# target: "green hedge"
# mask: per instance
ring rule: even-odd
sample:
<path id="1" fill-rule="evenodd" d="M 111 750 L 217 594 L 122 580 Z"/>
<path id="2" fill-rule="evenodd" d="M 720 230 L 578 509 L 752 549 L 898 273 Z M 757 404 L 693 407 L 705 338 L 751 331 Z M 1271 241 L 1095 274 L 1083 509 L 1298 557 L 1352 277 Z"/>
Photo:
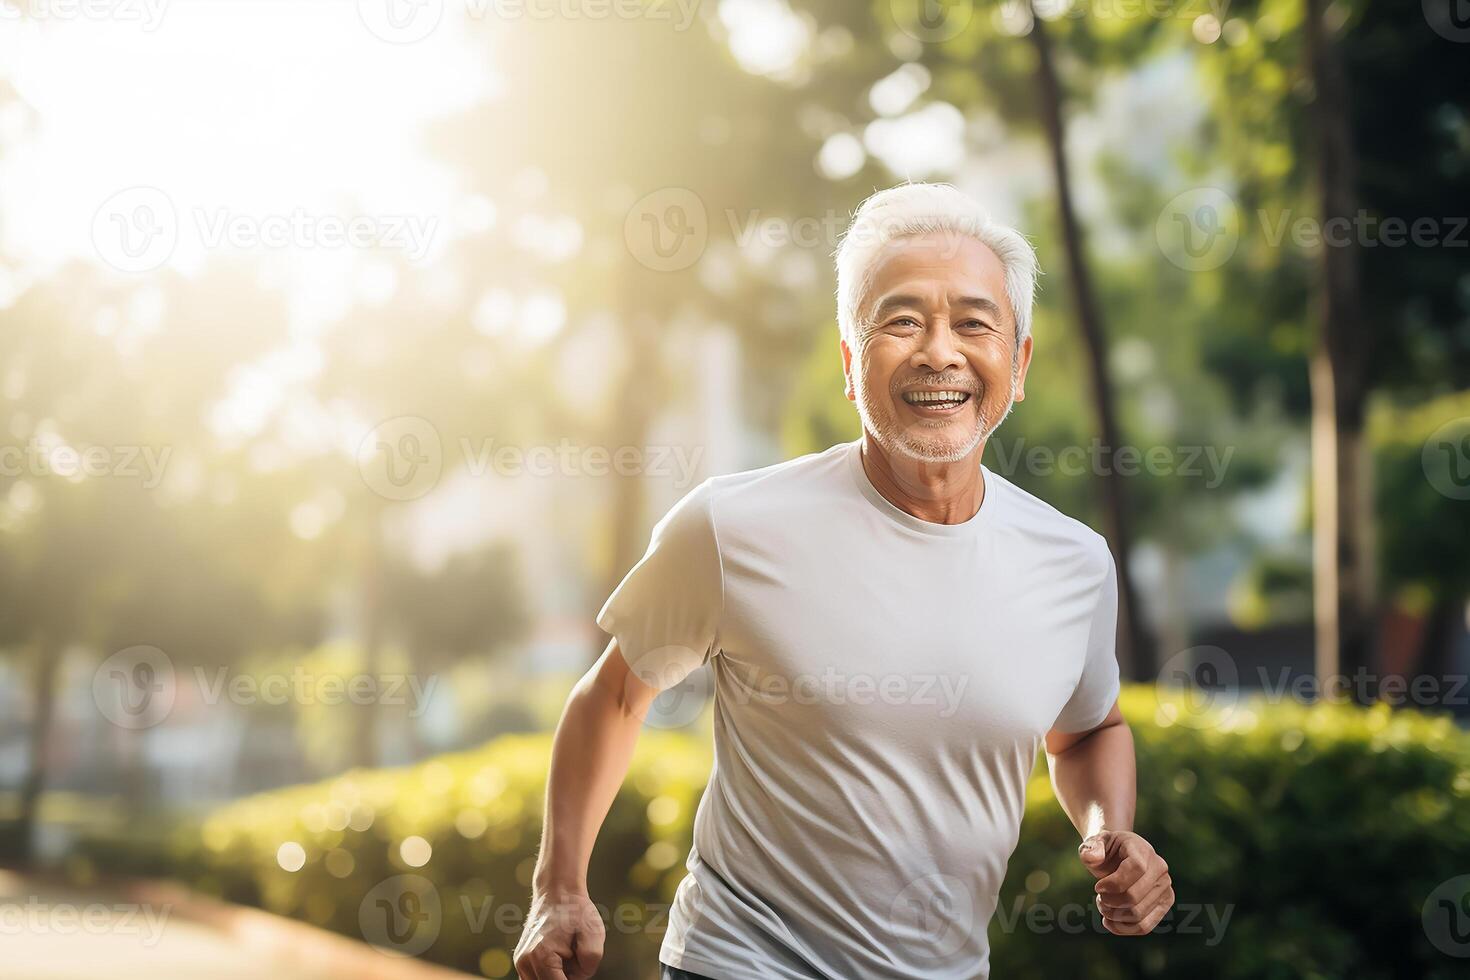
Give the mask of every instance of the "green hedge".
<path id="1" fill-rule="evenodd" d="M 446 755 L 406 769 L 355 771 L 325 782 L 261 794 L 225 806 L 176 843 L 166 871 L 201 890 L 372 941 L 394 955 L 410 954 L 485 976 L 514 976 L 510 960 L 524 918 L 543 809 L 550 740 L 545 734 L 501 736 L 477 751 Z M 614 978 L 654 976 L 666 908 L 682 875 L 694 813 L 711 764 L 709 747 L 697 738 L 650 730 L 640 740 L 630 772 L 600 833 L 588 886 L 598 904 L 606 906 L 609 937 L 603 975 Z M 382 900 L 418 920 L 413 927 L 405 917 L 386 930 Z"/>
<path id="2" fill-rule="evenodd" d="M 1000 906 L 1017 925 L 1009 934 L 991 922 L 996 976 L 1047 977 L 1076 975 L 1079 962 L 1097 980 L 1132 977 L 1315 978 L 1464 977 L 1470 961 L 1450 957 L 1430 944 L 1421 918 L 1426 898 L 1442 881 L 1470 872 L 1470 737 L 1445 719 L 1380 706 L 1367 710 L 1342 705 L 1244 702 L 1228 713 L 1195 713 L 1177 699 L 1158 704 L 1151 688 L 1125 691 L 1123 707 L 1134 733 L 1139 763 L 1138 828 L 1168 861 L 1177 896 L 1168 933 L 1124 940 L 1103 932 L 1091 913 L 1080 930 L 1054 926 L 1063 907 L 1091 901 L 1091 877 L 1075 859 L 1076 834 L 1055 803 L 1044 775 L 1032 780 L 1020 845 L 1011 860 Z M 1017 900 L 1023 909 L 1039 906 L 1037 931 L 1013 913 Z"/>
<path id="3" fill-rule="evenodd" d="M 1091 880 L 1075 856 L 1077 836 L 1054 801 L 1041 764 L 1029 788 L 1025 823 L 991 931 L 994 974 L 1006 978 L 1179 976 L 1260 978 L 1465 976 L 1466 960 L 1452 959 L 1430 944 L 1420 920 L 1425 899 L 1440 882 L 1470 871 L 1470 739 L 1447 721 L 1406 712 L 1338 706 L 1244 705 L 1227 716 L 1196 714 L 1143 688 L 1125 691 L 1124 708 L 1135 733 L 1140 771 L 1138 827 L 1169 861 L 1179 903 L 1161 935 L 1124 940 L 1102 932 L 1092 910 Z M 353 772 L 327 782 L 255 796 L 225 807 L 181 838 L 163 870 L 209 892 L 375 941 L 390 952 L 408 953 L 488 976 L 511 976 L 509 956 L 517 937 L 540 825 L 548 736 L 507 736 L 481 748 L 400 770 Z M 710 763 L 709 747 L 698 737 L 649 730 L 598 841 L 590 882 L 593 899 L 608 908 L 609 938 L 603 976 L 619 980 L 653 977 L 665 909 L 683 872 L 693 813 Z M 385 932 L 389 908 L 410 917 L 394 920 L 402 929 Z"/>

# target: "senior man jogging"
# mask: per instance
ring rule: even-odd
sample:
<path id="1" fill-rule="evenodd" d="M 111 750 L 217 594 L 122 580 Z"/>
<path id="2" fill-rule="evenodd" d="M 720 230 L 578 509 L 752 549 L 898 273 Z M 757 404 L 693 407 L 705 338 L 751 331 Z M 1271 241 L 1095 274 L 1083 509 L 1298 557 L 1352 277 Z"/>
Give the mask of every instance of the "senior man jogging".
<path id="1" fill-rule="evenodd" d="M 586 891 L 586 871 L 597 832 L 624 777 L 645 715 L 654 697 L 705 664 L 713 673 L 715 766 L 695 817 L 693 843 L 660 951 L 664 980 L 982 979 L 990 975 L 987 929 L 1021 821 L 1027 777 L 1044 742 L 1057 797 L 1083 838 L 1078 857 L 1092 873 L 1105 927 L 1120 936 L 1151 932 L 1175 900 L 1166 864 L 1132 828 L 1135 802 L 1134 743 L 1117 705 L 1116 568 L 1104 538 L 981 465 L 985 441 L 1024 394 L 1037 263 L 1029 243 L 949 185 L 906 184 L 875 194 L 860 207 L 837 252 L 838 314 L 846 389 L 863 422 L 860 440 L 763 469 L 713 478 L 693 489 L 657 524 L 648 551 L 607 601 L 596 620 L 613 640 L 570 697 L 554 740 L 542 847 L 534 875 L 532 908 L 514 960 L 522 979 L 592 977 L 601 958 L 605 931 Z"/>

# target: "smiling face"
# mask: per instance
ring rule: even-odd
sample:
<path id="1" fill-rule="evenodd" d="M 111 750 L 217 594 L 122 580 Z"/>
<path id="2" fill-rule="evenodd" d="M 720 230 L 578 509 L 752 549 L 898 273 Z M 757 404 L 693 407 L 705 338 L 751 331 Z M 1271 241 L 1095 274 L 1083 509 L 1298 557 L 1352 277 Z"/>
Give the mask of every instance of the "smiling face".
<path id="1" fill-rule="evenodd" d="M 855 330 L 856 357 L 845 339 L 841 344 L 849 398 L 856 402 L 863 425 L 890 457 L 899 456 L 927 463 L 955 462 L 977 451 L 1017 401 L 1024 400 L 1024 382 L 1031 355 L 1031 337 L 1017 349 L 1015 321 L 1005 289 L 1005 270 L 993 250 L 970 237 L 938 232 L 891 242 L 874 266 Z"/>

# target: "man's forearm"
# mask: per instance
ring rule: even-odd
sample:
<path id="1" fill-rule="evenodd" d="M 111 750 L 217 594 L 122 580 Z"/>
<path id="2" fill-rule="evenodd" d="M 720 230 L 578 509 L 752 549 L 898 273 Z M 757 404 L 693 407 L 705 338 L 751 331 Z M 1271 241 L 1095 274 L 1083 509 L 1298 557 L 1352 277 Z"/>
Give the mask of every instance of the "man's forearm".
<path id="1" fill-rule="evenodd" d="M 537 891 L 567 889 L 585 891 L 587 869 L 595 839 L 629 767 L 651 694 L 622 670 L 621 654 L 611 644 L 600 665 L 581 679 L 574 688 L 555 733 L 547 789 L 545 824 L 533 885 Z M 604 669 L 609 657 L 618 659 L 610 664 L 613 669 Z"/>
<path id="2" fill-rule="evenodd" d="M 1047 753 L 1051 780 L 1057 799 L 1080 834 L 1085 838 L 1101 830 L 1132 831 L 1136 801 L 1136 774 L 1134 748 L 1131 730 L 1121 721 L 1097 729 L 1058 754 Z"/>

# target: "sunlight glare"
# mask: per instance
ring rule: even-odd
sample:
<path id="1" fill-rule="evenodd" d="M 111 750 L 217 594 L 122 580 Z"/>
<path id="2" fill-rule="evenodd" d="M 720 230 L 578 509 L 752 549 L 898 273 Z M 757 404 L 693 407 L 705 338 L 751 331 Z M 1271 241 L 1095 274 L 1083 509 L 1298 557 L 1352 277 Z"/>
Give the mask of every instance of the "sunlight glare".
<path id="1" fill-rule="evenodd" d="M 435 252 L 461 229 L 452 218 L 463 194 L 454 173 L 428 155 L 425 126 L 491 96 L 496 88 L 485 50 L 473 46 L 462 25 L 449 21 L 418 45 L 390 45 L 373 36 L 359 20 L 353 3 L 287 3 L 276 0 L 175 0 L 152 32 L 135 24 L 83 19 L 0 21 L 0 69 L 31 111 L 29 129 L 0 156 L 0 248 L 37 276 L 72 258 L 100 260 L 92 235 L 93 216 L 110 196 L 133 186 L 159 189 L 178 211 L 179 240 L 165 264 L 186 274 L 199 270 L 209 249 L 243 248 L 289 255 L 290 288 L 324 291 L 305 306 L 322 314 L 339 311 L 350 295 L 354 263 L 371 257 L 373 250 L 311 243 L 292 230 L 283 247 L 269 240 L 241 243 L 209 236 L 227 216 L 260 226 L 325 218 L 415 216 L 435 226 Z"/>

